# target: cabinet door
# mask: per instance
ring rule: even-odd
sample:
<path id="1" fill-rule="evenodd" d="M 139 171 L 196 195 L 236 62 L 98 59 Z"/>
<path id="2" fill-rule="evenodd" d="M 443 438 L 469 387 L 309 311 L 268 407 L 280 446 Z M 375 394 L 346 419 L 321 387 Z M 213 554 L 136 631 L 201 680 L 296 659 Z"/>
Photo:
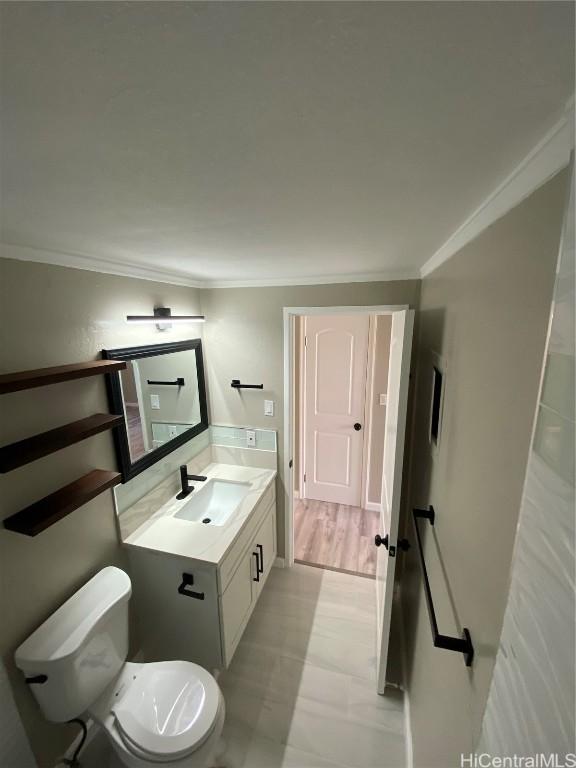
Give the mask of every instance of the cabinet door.
<path id="1" fill-rule="evenodd" d="M 147 660 L 163 660 L 176 659 L 196 662 L 208 669 L 217 668 L 222 666 L 216 570 L 189 560 L 130 548 L 129 554 L 135 610 Z"/>
<path id="2" fill-rule="evenodd" d="M 255 537 L 252 549 L 258 553 L 259 569 L 258 580 L 254 583 L 256 600 L 264 585 L 276 557 L 276 512 L 275 505 L 273 505 L 266 516 Z"/>
<path id="3" fill-rule="evenodd" d="M 241 559 L 239 564 L 221 598 L 223 645 L 226 668 L 230 663 L 233 655 L 251 613 L 252 604 L 255 597 L 253 590 L 257 585 L 255 580 L 257 576 L 256 557 L 250 549 Z"/>

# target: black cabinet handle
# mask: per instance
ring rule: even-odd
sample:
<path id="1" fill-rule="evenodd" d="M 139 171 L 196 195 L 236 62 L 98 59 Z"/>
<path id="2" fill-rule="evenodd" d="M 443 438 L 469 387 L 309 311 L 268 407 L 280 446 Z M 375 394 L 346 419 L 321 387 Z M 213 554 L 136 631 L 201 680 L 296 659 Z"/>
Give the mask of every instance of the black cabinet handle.
<path id="1" fill-rule="evenodd" d="M 260 555 L 259 559 L 260 561 L 260 573 L 262 574 L 264 571 L 264 562 L 263 547 L 261 544 L 257 544 L 257 548 L 259 549 Z"/>
<path id="2" fill-rule="evenodd" d="M 260 565 L 259 555 L 257 552 L 253 552 L 252 555 L 256 560 L 256 575 L 257 576 L 253 577 L 253 581 L 259 582 L 260 580 L 260 572 L 261 574 Z"/>
<path id="3" fill-rule="evenodd" d="M 360 431 L 362 427 L 362 425 L 358 422 L 354 424 L 354 428 L 356 431 Z"/>
<path id="4" fill-rule="evenodd" d="M 205 592 L 197 592 L 193 590 L 187 590 L 187 586 L 192 586 L 194 583 L 194 578 L 192 574 L 184 573 L 182 575 L 182 582 L 178 588 L 178 593 L 185 596 L 200 600 L 205 600 Z"/>

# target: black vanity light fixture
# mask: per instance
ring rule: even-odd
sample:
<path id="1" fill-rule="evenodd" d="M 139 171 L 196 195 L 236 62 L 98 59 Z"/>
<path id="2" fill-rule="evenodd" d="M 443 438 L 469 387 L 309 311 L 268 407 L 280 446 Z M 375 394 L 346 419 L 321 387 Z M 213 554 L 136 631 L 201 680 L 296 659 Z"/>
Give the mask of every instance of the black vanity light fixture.
<path id="1" fill-rule="evenodd" d="M 174 324 L 187 324 L 192 323 L 205 322 L 205 315 L 172 315 L 170 307 L 154 307 L 154 315 L 127 315 L 126 319 L 128 323 L 139 324 L 155 324 L 159 330 L 165 330 L 169 328 Z"/>

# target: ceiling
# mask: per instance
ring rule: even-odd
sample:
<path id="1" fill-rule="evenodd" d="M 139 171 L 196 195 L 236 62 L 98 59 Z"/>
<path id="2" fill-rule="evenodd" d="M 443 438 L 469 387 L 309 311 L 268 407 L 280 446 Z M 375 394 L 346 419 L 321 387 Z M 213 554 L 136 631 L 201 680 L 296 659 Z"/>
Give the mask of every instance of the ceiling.
<path id="1" fill-rule="evenodd" d="M 360 274 L 375 278 L 413 275 L 550 128 L 573 91 L 574 7 L 570 2 L 102 2 L 2 3 L 2 242 L 119 264 L 199 281 L 310 280 Z"/>

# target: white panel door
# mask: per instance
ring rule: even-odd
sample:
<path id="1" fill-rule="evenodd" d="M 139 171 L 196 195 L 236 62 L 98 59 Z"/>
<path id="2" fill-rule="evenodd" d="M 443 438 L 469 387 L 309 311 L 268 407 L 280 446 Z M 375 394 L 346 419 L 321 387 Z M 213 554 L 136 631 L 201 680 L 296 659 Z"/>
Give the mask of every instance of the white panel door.
<path id="1" fill-rule="evenodd" d="M 305 321 L 306 348 L 305 405 L 305 498 L 357 506 L 361 505 L 364 414 L 368 341 L 369 315 L 308 316 Z"/>
<path id="2" fill-rule="evenodd" d="M 378 547 L 376 576 L 377 598 L 377 684 L 379 693 L 384 693 L 392 610 L 395 568 L 397 548 L 404 452 L 406 419 L 414 316 L 414 310 L 393 312 L 392 320 L 388 383 L 388 394 L 385 429 L 380 522 L 380 537 L 387 537 L 387 546 L 382 545 Z"/>

